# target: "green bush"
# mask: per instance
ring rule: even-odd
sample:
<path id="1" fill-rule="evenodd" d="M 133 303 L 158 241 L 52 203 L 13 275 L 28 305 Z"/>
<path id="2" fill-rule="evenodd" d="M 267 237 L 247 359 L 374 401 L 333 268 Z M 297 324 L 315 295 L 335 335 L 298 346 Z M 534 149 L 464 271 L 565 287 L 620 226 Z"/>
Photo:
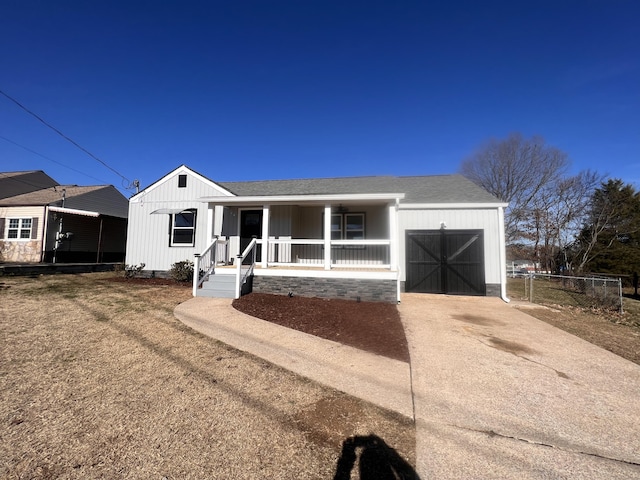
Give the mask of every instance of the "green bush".
<path id="1" fill-rule="evenodd" d="M 194 262 L 187 260 L 174 263 L 169 271 L 169 274 L 172 279 L 177 282 L 188 282 L 193 281 L 194 269 Z"/>

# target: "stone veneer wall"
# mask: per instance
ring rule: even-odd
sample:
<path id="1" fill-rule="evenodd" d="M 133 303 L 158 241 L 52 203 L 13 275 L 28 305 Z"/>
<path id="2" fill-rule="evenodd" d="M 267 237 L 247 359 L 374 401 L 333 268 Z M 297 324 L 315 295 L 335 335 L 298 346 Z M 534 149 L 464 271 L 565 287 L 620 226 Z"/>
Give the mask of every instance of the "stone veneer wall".
<path id="1" fill-rule="evenodd" d="M 286 295 L 290 293 L 300 296 L 354 300 L 369 301 L 391 303 L 397 303 L 397 285 L 395 280 L 380 280 L 333 278 L 322 278 L 277 276 L 253 276 L 253 292 Z"/>
<path id="2" fill-rule="evenodd" d="M 27 241 L 0 241 L 0 261 L 7 262 L 13 262 L 36 263 L 40 262 L 41 258 L 41 241 L 37 240 L 31 240 Z"/>
<path id="3" fill-rule="evenodd" d="M 501 289 L 500 284 L 486 284 L 485 295 L 485 296 L 494 297 L 500 297 L 501 295 Z M 405 286 L 406 282 L 401 282 L 401 290 L 402 292 L 406 292 Z"/>
<path id="4" fill-rule="evenodd" d="M 500 284 L 487 284 L 486 287 L 486 296 L 495 297 L 500 297 L 501 295 L 501 288 Z"/>

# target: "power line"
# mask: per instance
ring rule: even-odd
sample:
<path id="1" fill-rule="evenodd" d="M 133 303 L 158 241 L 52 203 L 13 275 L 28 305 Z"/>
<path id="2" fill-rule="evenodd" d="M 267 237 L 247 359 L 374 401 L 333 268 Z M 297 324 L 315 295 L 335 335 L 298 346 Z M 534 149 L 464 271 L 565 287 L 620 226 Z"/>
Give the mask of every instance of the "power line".
<path id="1" fill-rule="evenodd" d="M 88 150 L 83 147 L 39 116 L 3 91 L 0 89 L 0 94 L 1 94 L 13 102 L 22 109 L 37 119 L 46 126 L 55 132 L 63 138 L 94 159 L 113 172 L 120 177 L 130 185 L 131 181 Z"/>
<path id="2" fill-rule="evenodd" d="M 11 140 L 1 135 L 0 134 L 0 139 L 5 140 L 5 141 L 43 158 L 66 168 L 80 174 L 97 181 L 101 183 L 101 184 L 105 184 L 110 183 L 92 176 L 71 167 L 44 155 L 18 143 Z"/>
<path id="3" fill-rule="evenodd" d="M 16 176 L 11 176 L 7 174 L 9 173 L 0 172 L 0 177 L 4 178 L 33 187 L 37 188 L 39 190 L 46 190 L 50 188 L 57 192 L 56 187 L 57 186 L 46 187 L 26 181 L 20 178 L 16 178 Z"/>

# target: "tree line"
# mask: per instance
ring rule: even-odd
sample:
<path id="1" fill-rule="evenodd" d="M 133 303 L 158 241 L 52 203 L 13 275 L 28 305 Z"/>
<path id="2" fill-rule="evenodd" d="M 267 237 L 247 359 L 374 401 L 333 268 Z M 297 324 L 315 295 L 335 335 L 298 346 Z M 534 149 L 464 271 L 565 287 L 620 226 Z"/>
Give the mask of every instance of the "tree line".
<path id="1" fill-rule="evenodd" d="M 524 138 L 520 133 L 513 133 L 505 139 L 492 139 L 461 163 L 460 173 L 498 198 L 510 204 L 505 211 L 505 223 L 507 255 L 510 260 L 526 259 L 534 263 L 541 270 L 556 273 L 586 274 L 591 273 L 630 275 L 640 269 L 640 194 L 633 186 L 618 179 L 612 179 L 591 170 L 585 170 L 573 175 L 569 174 L 569 157 L 565 152 L 546 144 L 541 137 Z"/>

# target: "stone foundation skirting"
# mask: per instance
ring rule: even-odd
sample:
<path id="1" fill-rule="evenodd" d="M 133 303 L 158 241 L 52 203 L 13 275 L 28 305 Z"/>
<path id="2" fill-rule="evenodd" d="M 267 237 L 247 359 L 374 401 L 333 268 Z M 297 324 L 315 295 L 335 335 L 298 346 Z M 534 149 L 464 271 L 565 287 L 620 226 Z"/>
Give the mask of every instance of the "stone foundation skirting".
<path id="1" fill-rule="evenodd" d="M 397 303 L 397 284 L 395 280 L 381 280 L 338 278 L 322 278 L 275 276 L 253 276 L 253 292 L 284 295 L 292 294 L 297 296 L 368 301 L 391 303 Z"/>

